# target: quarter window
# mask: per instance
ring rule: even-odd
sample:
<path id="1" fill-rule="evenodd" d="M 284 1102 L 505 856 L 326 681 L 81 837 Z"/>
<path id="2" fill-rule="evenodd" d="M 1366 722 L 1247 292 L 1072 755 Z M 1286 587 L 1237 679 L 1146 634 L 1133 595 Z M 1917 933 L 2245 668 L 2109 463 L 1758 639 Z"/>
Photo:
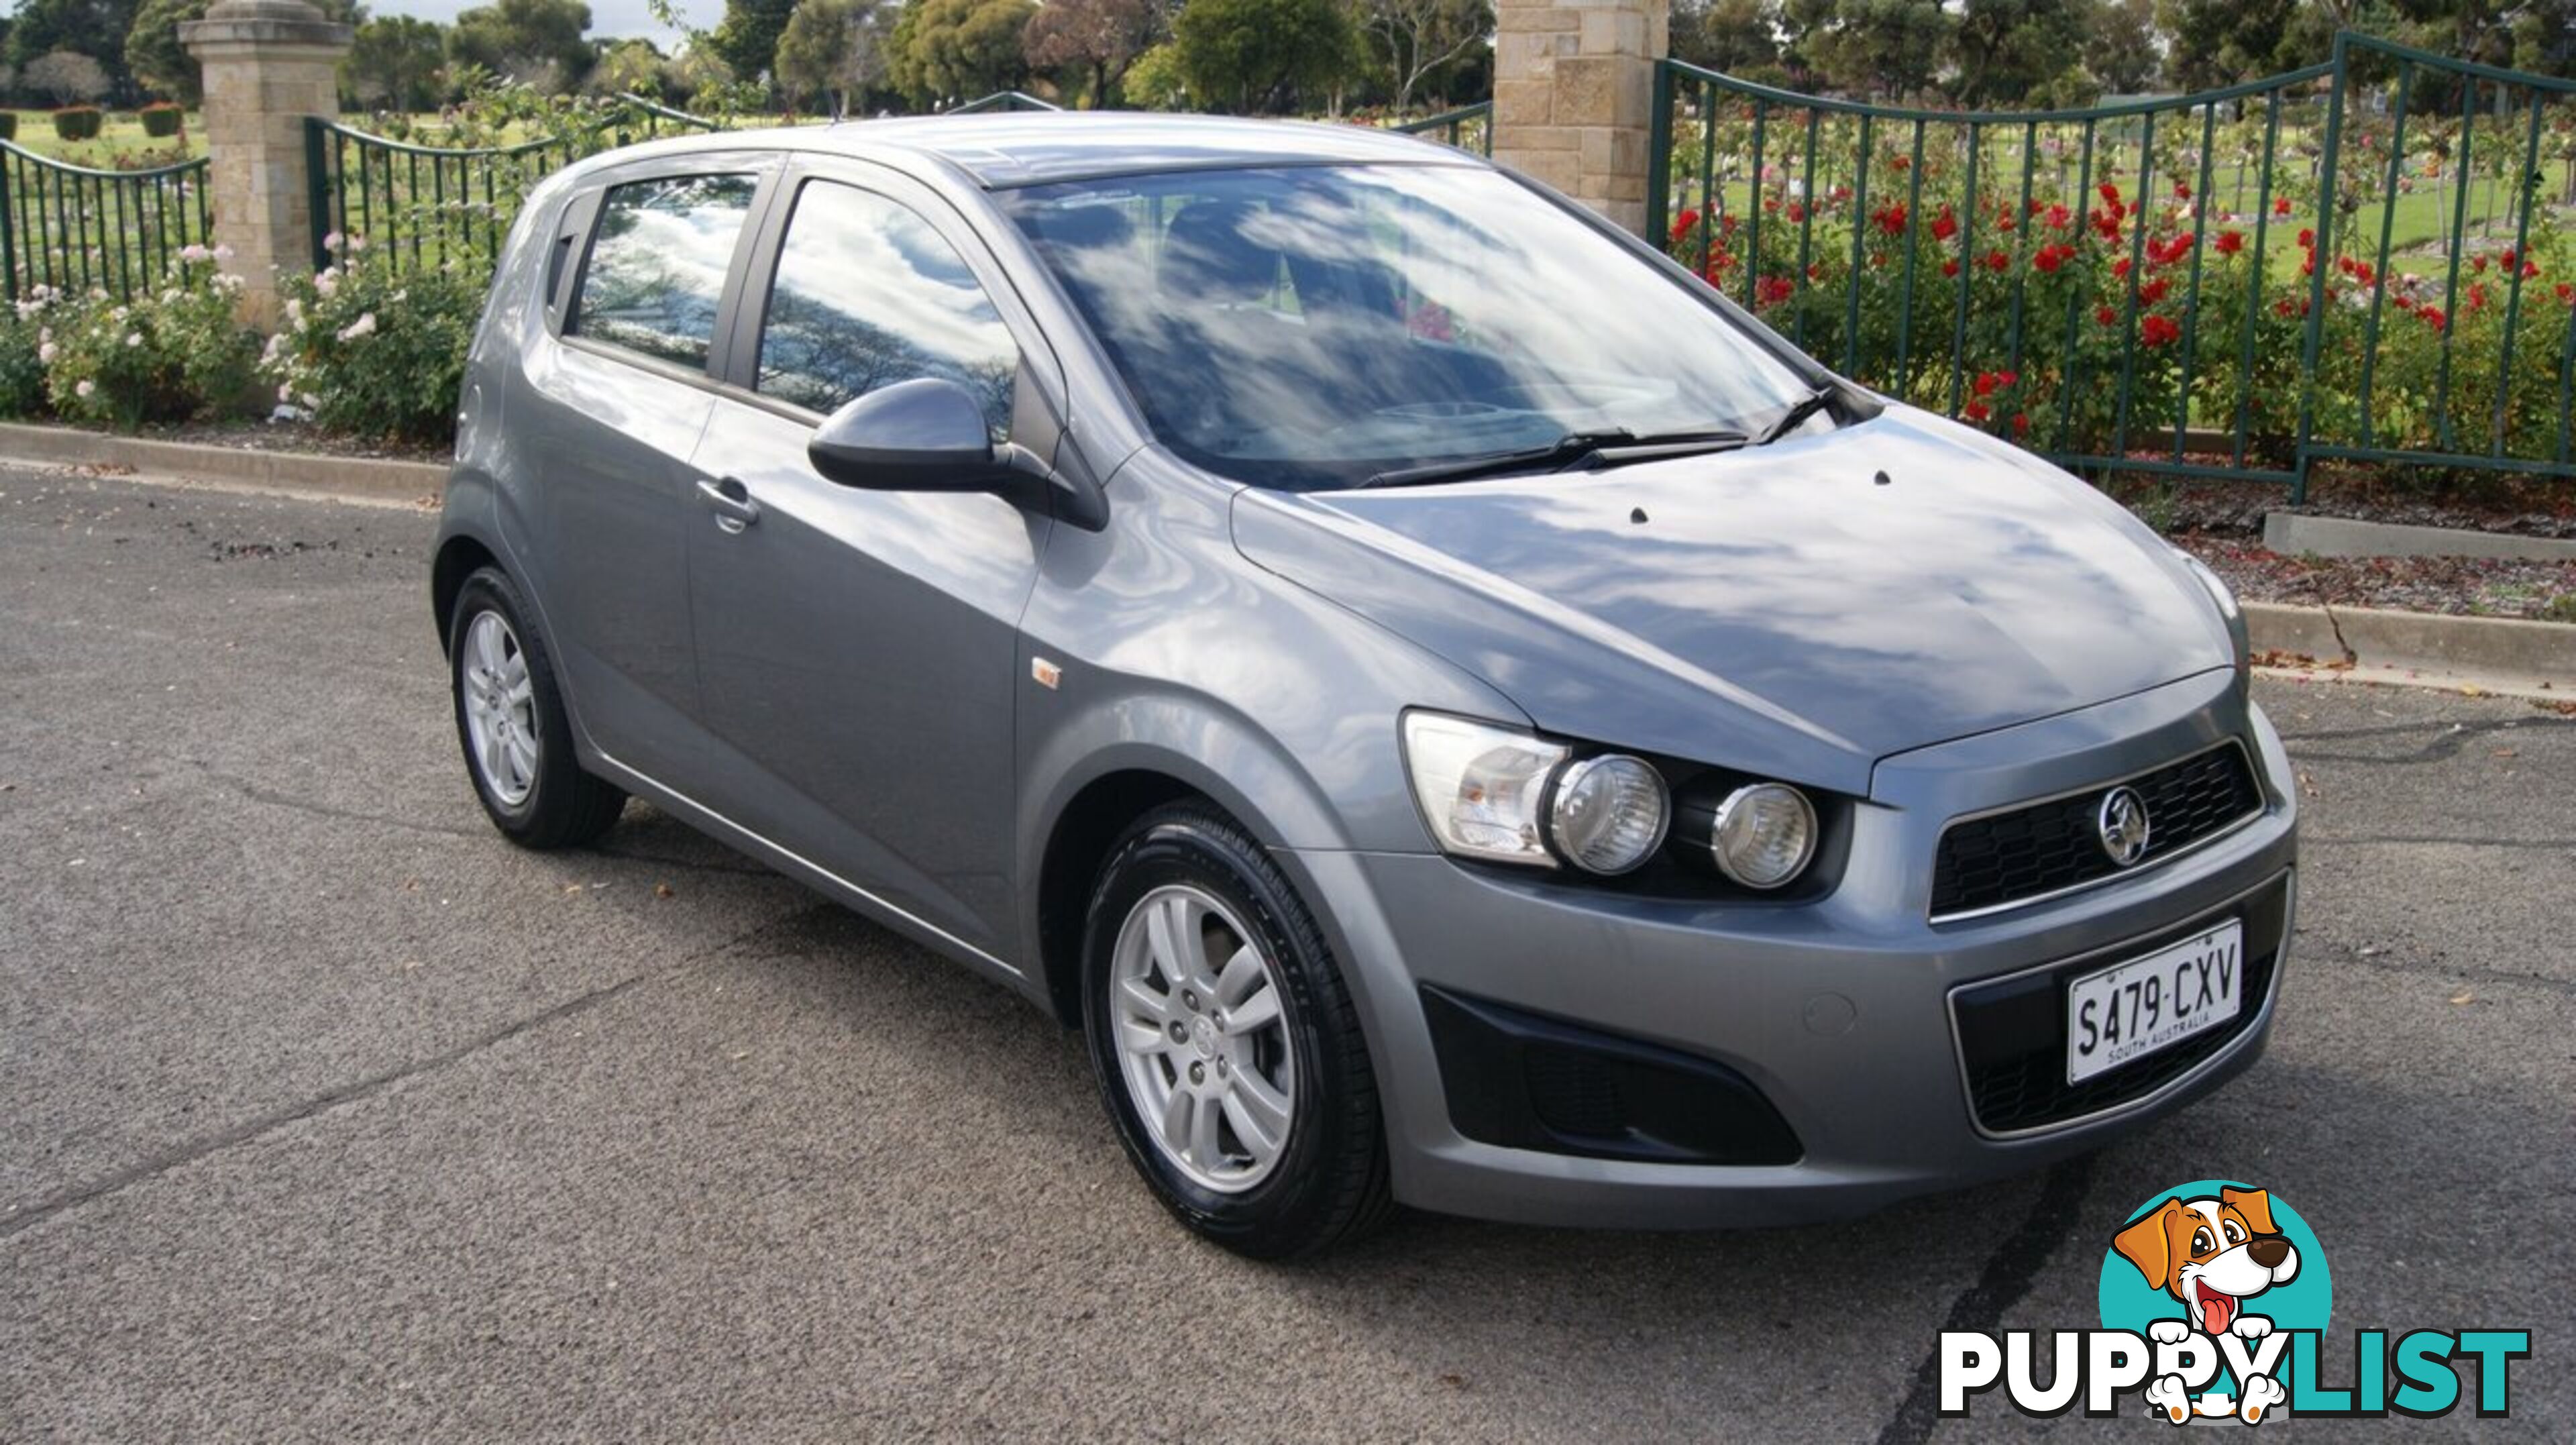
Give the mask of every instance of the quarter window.
<path id="1" fill-rule="evenodd" d="M 708 363 L 725 278 L 758 184 L 751 175 L 709 175 L 658 179 L 613 187 L 604 197 L 571 328 L 577 334 L 654 358 L 700 369 Z"/>
<path id="2" fill-rule="evenodd" d="M 975 392 L 996 441 L 1007 436 L 1018 350 L 990 299 L 959 253 L 914 211 L 883 197 L 843 185 L 815 182 L 803 188 L 787 230 L 761 335 L 757 387 L 760 393 L 825 414 L 856 397 L 897 382 L 927 377 L 953 380 Z"/>

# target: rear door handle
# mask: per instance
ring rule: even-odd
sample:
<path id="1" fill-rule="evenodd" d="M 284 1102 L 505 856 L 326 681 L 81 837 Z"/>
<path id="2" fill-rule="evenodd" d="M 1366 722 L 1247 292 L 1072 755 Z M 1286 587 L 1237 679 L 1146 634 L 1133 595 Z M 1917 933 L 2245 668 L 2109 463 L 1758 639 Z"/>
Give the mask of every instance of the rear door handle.
<path id="1" fill-rule="evenodd" d="M 761 510 L 758 503 L 751 498 L 745 485 L 737 478 L 728 476 L 717 480 L 700 480 L 697 484 L 697 492 L 702 501 L 716 512 L 718 527 L 729 534 L 738 534 L 759 520 Z"/>

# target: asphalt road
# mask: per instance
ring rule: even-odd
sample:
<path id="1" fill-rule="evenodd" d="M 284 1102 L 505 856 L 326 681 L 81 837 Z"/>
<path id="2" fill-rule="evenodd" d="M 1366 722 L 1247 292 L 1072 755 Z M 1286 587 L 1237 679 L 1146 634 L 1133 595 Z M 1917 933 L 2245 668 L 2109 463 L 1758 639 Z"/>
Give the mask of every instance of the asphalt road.
<path id="1" fill-rule="evenodd" d="M 639 807 L 596 852 L 526 855 L 485 827 L 458 763 L 425 600 L 428 515 L 0 471 L 0 1437 L 12 1439 L 745 1439 L 885 1436 L 1956 1438 L 2036 1429 L 1997 1408 L 1938 1423 L 1921 1372 L 1941 1327 L 2088 1327 L 2107 1238 L 2151 1193 L 2192 1177 L 2247 1176 L 2298 1206 L 2333 1254 L 2337 1327 L 2533 1327 L 2508 1423 L 2455 1416 L 2408 1433 L 2576 1435 L 2576 906 L 2576 719 L 2493 698 L 2357 687 L 2261 685 L 2297 759 L 2308 806 L 2301 933 L 2270 1055 L 2230 1090 L 2107 1151 L 2048 1173 L 1824 1228 L 1692 1237 L 1541 1231 L 1410 1216 L 1367 1245 L 1304 1269 L 1256 1267 L 1190 1241 L 1153 1206 L 1114 1146 L 1077 1042 L 1021 1003 Z"/>

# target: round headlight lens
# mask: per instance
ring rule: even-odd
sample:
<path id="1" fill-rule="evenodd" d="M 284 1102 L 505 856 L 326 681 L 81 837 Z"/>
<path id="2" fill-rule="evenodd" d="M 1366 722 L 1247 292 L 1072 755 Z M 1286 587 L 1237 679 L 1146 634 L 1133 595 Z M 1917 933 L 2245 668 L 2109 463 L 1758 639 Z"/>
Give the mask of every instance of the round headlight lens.
<path id="1" fill-rule="evenodd" d="M 1573 762 L 1559 776 L 1549 814 L 1549 836 L 1559 852 L 1584 870 L 1601 875 L 1623 874 L 1641 866 L 1664 840 L 1669 821 L 1669 801 L 1662 778 L 1651 765 L 1630 755 L 1610 755 Z"/>
<path id="2" fill-rule="evenodd" d="M 1714 816 L 1710 845 L 1715 864 L 1726 877 L 1746 887 L 1766 890 L 1781 887 L 1795 879 L 1811 859 L 1818 834 L 1816 815 L 1808 800 L 1796 789 L 1780 783 L 1762 783 L 1739 788 L 1720 804 Z"/>

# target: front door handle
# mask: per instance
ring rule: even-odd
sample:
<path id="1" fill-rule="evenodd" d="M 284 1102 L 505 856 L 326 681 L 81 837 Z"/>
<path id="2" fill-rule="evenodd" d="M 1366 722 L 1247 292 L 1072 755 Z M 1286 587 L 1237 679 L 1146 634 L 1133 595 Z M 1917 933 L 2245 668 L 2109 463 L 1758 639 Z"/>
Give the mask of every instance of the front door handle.
<path id="1" fill-rule="evenodd" d="M 696 489 L 702 501 L 716 511 L 718 527 L 729 534 L 738 534 L 759 520 L 761 509 L 738 478 L 728 476 L 717 480 L 699 480 Z"/>

